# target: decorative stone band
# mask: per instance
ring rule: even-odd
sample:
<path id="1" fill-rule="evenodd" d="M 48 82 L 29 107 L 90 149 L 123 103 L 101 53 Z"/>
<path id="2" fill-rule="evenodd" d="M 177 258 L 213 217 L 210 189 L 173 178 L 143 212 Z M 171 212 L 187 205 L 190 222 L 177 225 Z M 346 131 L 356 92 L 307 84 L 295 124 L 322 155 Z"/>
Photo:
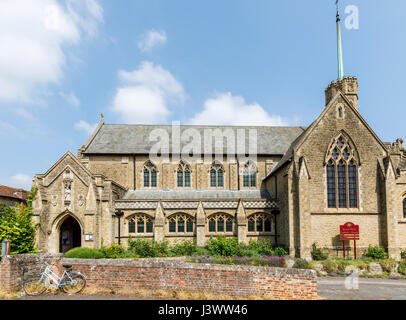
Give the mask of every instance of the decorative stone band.
<path id="1" fill-rule="evenodd" d="M 162 204 L 164 209 L 197 209 L 199 202 L 181 201 L 163 201 Z"/>
<path id="2" fill-rule="evenodd" d="M 116 201 L 115 205 L 115 209 L 123 209 L 121 210 L 130 209 L 156 209 L 158 202 L 152 201 L 133 201 L 129 202 L 127 201 L 123 202 L 119 201 Z"/>
<path id="3" fill-rule="evenodd" d="M 244 208 L 249 209 L 273 209 L 278 208 L 277 202 L 275 201 L 243 201 L 243 204 Z"/>
<path id="4" fill-rule="evenodd" d="M 115 205 L 115 209 L 119 209 L 123 210 L 130 209 L 156 209 L 158 202 L 156 201 L 144 201 L 140 200 L 138 201 L 116 201 Z M 164 209 L 197 209 L 199 202 L 195 201 L 163 201 L 162 204 Z M 247 209 L 273 209 L 278 208 L 277 201 L 259 200 L 254 201 L 243 201 L 243 206 Z M 202 204 L 205 209 L 237 209 L 238 205 L 238 201 L 203 201 Z"/>

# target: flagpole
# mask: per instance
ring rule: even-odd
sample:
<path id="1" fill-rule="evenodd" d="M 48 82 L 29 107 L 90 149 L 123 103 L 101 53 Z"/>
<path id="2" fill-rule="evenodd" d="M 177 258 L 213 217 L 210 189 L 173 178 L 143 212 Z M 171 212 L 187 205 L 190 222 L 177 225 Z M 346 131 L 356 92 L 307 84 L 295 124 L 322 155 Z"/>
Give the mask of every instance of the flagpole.
<path id="1" fill-rule="evenodd" d="M 338 79 L 341 80 L 343 79 L 344 73 L 343 61 L 342 48 L 341 32 L 340 23 L 339 9 L 338 4 L 338 0 L 336 0 L 336 4 L 337 12 L 336 16 L 337 30 L 337 52 L 338 72 Z"/>

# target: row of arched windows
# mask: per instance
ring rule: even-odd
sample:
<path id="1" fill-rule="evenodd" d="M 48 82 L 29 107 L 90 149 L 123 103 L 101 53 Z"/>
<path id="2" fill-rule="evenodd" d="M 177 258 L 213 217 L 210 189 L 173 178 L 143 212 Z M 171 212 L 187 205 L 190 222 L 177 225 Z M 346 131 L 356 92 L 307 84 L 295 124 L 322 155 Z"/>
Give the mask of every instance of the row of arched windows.
<path id="1" fill-rule="evenodd" d="M 210 169 L 210 187 L 217 188 L 224 188 L 224 176 L 225 170 L 223 165 L 220 162 L 214 161 Z M 186 188 L 191 187 L 191 166 L 183 161 L 181 161 L 176 170 L 176 175 L 177 187 L 184 187 Z M 256 187 L 257 183 L 257 168 L 255 164 L 250 160 L 244 167 L 242 172 L 243 178 L 243 187 Z M 156 165 L 151 162 L 152 161 L 147 161 L 144 166 L 143 170 L 144 178 L 144 187 L 157 187 L 157 173 L 158 171 Z"/>
<path id="2" fill-rule="evenodd" d="M 225 213 L 219 213 L 209 216 L 207 219 L 207 231 L 210 233 L 234 233 L 235 229 L 235 220 L 233 216 Z M 167 222 L 168 228 L 167 230 L 169 234 L 173 233 L 194 233 L 195 229 L 195 218 L 187 214 L 176 214 L 168 218 Z M 266 213 L 259 213 L 248 216 L 248 233 L 268 233 L 272 232 L 272 226 L 273 216 Z M 131 234 L 135 233 L 138 234 L 144 234 L 153 233 L 153 219 L 145 214 L 139 214 L 130 218 L 128 222 L 128 232 Z"/>

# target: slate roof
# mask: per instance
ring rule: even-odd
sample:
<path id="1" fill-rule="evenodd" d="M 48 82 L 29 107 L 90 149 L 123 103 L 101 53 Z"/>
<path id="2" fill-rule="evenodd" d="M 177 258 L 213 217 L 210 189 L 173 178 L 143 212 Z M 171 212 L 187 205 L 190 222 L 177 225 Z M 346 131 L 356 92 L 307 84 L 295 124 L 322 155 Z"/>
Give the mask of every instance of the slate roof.
<path id="1" fill-rule="evenodd" d="M 151 142 L 149 138 L 152 131 L 156 129 L 165 130 L 168 134 L 170 141 L 172 137 L 172 126 L 168 125 L 127 125 L 103 124 L 100 128 L 83 153 L 86 154 L 148 154 L 151 148 L 156 142 Z M 248 154 L 249 129 L 257 129 L 257 155 L 284 155 L 293 141 L 305 131 L 306 127 L 261 127 L 239 126 L 180 126 L 180 136 L 186 129 L 193 129 L 197 130 L 202 138 L 201 145 L 201 149 L 202 155 L 204 150 L 204 129 L 217 129 L 224 130 L 229 129 L 233 130 L 236 138 L 238 129 L 245 129 L 246 146 L 245 149 Z M 190 142 L 185 142 L 181 142 L 180 150 Z M 227 143 L 223 142 L 225 155 L 227 152 Z"/>
<path id="2" fill-rule="evenodd" d="M 213 200 L 217 199 L 222 200 L 236 200 L 240 199 L 255 200 L 270 200 L 271 197 L 267 190 L 129 190 L 121 200 L 207 200 Z"/>

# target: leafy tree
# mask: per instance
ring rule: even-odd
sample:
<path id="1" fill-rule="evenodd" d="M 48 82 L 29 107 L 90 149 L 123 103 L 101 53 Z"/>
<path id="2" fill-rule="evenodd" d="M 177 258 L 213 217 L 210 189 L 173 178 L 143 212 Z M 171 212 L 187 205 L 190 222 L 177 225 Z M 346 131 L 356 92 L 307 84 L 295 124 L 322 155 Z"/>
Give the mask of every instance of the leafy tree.
<path id="1" fill-rule="evenodd" d="M 23 203 L 18 207 L 10 207 L 0 203 L 0 241 L 7 240 L 11 240 L 10 254 L 29 253 L 36 252 L 35 243 L 35 232 L 39 225 L 40 224 L 33 224 L 32 219 L 32 203 L 35 199 L 37 189 L 35 186 L 31 191 L 28 198 L 26 207 Z"/>

